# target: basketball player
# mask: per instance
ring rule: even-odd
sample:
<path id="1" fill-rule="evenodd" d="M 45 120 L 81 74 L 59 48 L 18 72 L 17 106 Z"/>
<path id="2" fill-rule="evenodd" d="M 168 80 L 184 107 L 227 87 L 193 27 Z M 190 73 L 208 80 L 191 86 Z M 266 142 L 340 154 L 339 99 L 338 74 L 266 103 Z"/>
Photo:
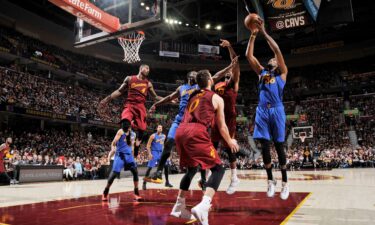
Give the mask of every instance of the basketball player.
<path id="1" fill-rule="evenodd" d="M 183 120 L 176 132 L 175 136 L 177 149 L 180 157 L 180 168 L 187 168 L 187 172 L 183 177 L 180 184 L 180 188 L 176 202 L 172 210 L 171 215 L 177 217 L 189 219 L 196 218 L 201 224 L 208 225 L 208 213 L 211 206 L 212 199 L 219 186 L 225 172 L 220 158 L 210 139 L 207 129 L 211 126 L 211 122 L 216 119 L 217 126 L 223 138 L 227 143 L 232 152 L 237 152 L 239 148 L 236 140 L 231 138 L 227 127 L 225 123 L 224 110 L 224 100 L 210 89 L 214 82 L 208 70 L 202 70 L 197 73 L 196 79 L 200 89 L 194 92 L 191 96 L 185 111 Z M 191 210 L 193 217 L 186 208 L 185 200 L 185 196 L 188 191 L 192 180 L 199 168 L 204 169 L 210 169 L 212 173 L 207 182 L 205 192 L 202 201 Z"/>
<path id="2" fill-rule="evenodd" d="M 224 106 L 225 121 L 228 127 L 231 138 L 234 138 L 236 129 L 236 119 L 237 115 L 236 108 L 236 99 L 239 88 L 240 68 L 238 63 L 225 75 L 225 81 L 217 83 L 215 86 L 215 93 L 223 98 L 225 107 Z M 233 194 L 235 191 L 239 183 L 239 178 L 238 180 L 237 175 L 236 166 L 237 168 L 236 156 L 230 149 L 222 139 L 219 131 L 215 124 L 211 132 L 211 139 L 213 143 L 215 148 L 218 149 L 219 143 L 221 141 L 225 151 L 228 155 L 231 171 L 231 181 L 229 186 L 226 190 L 227 194 Z M 236 56 L 236 54 L 230 43 L 226 40 L 221 40 L 220 46 L 228 49 L 232 61 Z"/>
<path id="3" fill-rule="evenodd" d="M 195 71 L 192 71 L 187 74 L 187 84 L 182 85 L 177 88 L 176 91 L 160 100 L 151 107 L 149 111 L 150 113 L 154 112 L 157 106 L 168 103 L 177 98 L 180 98 L 179 111 L 168 133 L 167 140 L 162 155 L 161 159 L 156 172 L 151 176 L 150 182 L 157 183 L 162 183 L 162 171 L 166 161 L 169 157 L 171 153 L 172 148 L 175 142 L 175 134 L 178 127 L 181 122 L 184 115 L 185 109 L 191 94 L 199 88 L 195 81 L 196 73 Z M 227 74 L 238 62 L 238 58 L 234 58 L 229 66 L 220 71 L 215 74 L 212 78 L 215 83 L 222 79 L 226 73 Z M 202 171 L 202 189 L 204 189 L 205 176 L 205 171 Z"/>
<path id="4" fill-rule="evenodd" d="M 265 30 L 263 21 L 260 18 L 257 24 L 258 29 L 252 32 L 248 44 L 246 55 L 252 69 L 258 74 L 259 80 L 258 89 L 259 87 L 259 102 L 256 111 L 254 134 L 253 137 L 260 142 L 262 150 L 264 164 L 267 172 L 268 182 L 268 189 L 267 193 L 268 197 L 273 197 L 275 193 L 276 180 L 274 178 L 272 174 L 272 167 L 270 149 L 270 141 L 273 141 L 277 152 L 282 176 L 282 188 L 280 196 L 285 201 L 289 195 L 289 188 L 287 184 L 286 159 L 286 155 L 283 147 L 285 139 L 285 126 L 286 118 L 282 101 L 282 97 L 283 91 L 286 81 L 288 70 L 279 47 L 272 37 L 268 35 Z M 258 33 L 258 30 L 263 34 L 270 47 L 274 53 L 275 57 L 269 60 L 266 67 L 261 66 L 259 62 L 253 55 L 254 49 L 254 43 Z"/>
<path id="5" fill-rule="evenodd" d="M 139 179 L 138 175 L 137 166 L 135 160 L 133 156 L 133 150 L 135 139 L 135 133 L 131 131 L 130 127 L 125 128 L 123 127 L 118 130 L 115 137 L 112 142 L 111 146 L 111 150 L 108 158 L 111 158 L 112 154 L 115 154 L 112 170 L 108 178 L 108 181 L 103 193 L 102 198 L 103 201 L 108 201 L 108 196 L 109 190 L 115 178 L 119 176 L 122 169 L 126 170 L 130 170 L 133 176 L 134 188 L 134 200 L 138 201 L 142 199 L 139 194 L 138 183 Z"/>
<path id="6" fill-rule="evenodd" d="M 146 180 L 150 180 L 149 176 L 152 169 L 154 167 L 158 164 L 159 160 L 160 160 L 164 145 L 164 142 L 166 138 L 165 134 L 162 133 L 162 129 L 163 129 L 162 125 L 158 125 L 157 128 L 157 132 L 151 135 L 150 136 L 147 145 L 148 157 L 149 159 L 148 164 L 148 168 L 146 172 L 143 184 L 143 190 L 146 190 Z M 168 169 L 164 170 L 167 172 L 165 175 L 166 177 L 166 181 L 165 186 L 168 187 L 173 187 L 169 182 L 168 175 Z"/>
<path id="7" fill-rule="evenodd" d="M 4 162 L 3 160 L 4 156 L 8 153 L 10 149 L 10 145 L 12 144 L 12 138 L 8 137 L 6 140 L 6 142 L 1 145 L 0 146 L 0 176 L 5 176 L 7 180 L 7 182 L 13 182 L 12 180 L 7 173 L 4 166 Z"/>
<path id="8" fill-rule="evenodd" d="M 137 157 L 139 152 L 139 148 L 146 128 L 146 111 L 145 104 L 148 92 L 156 100 L 162 99 L 156 93 L 151 82 L 147 78 L 150 70 L 148 65 L 142 64 L 139 68 L 139 73 L 136 75 L 126 77 L 122 85 L 108 96 L 101 101 L 99 105 L 98 110 L 101 114 L 103 114 L 105 106 L 112 100 L 117 98 L 123 95 L 127 91 L 128 94 L 121 117 L 121 121 L 124 131 L 127 131 L 131 126 L 137 133 L 136 138 L 137 138 L 134 149 L 135 157 Z"/>

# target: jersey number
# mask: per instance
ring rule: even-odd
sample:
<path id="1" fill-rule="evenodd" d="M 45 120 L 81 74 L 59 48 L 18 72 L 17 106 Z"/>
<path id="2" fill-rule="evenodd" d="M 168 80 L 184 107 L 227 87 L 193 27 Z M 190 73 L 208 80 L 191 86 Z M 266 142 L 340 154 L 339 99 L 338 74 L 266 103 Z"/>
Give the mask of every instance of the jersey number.
<path id="1" fill-rule="evenodd" d="M 190 105 L 188 109 L 189 113 L 195 112 L 194 111 L 198 106 L 200 102 L 200 99 L 198 98 L 194 100 Z"/>

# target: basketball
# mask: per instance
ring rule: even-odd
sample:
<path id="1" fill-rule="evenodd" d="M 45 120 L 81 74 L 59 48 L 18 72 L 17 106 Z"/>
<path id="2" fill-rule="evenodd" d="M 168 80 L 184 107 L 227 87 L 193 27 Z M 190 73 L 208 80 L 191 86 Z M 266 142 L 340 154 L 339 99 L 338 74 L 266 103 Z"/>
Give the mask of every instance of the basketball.
<path id="1" fill-rule="evenodd" d="M 247 15 L 244 21 L 244 24 L 247 29 L 251 31 L 253 31 L 257 30 L 256 23 L 256 21 L 259 17 L 259 15 L 254 13 L 250 13 L 252 14 Z"/>

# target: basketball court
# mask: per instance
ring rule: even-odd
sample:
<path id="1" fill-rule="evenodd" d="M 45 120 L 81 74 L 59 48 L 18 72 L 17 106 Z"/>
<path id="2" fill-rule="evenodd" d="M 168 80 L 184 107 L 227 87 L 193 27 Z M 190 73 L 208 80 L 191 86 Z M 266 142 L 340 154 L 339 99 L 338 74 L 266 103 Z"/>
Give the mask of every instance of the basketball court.
<path id="1" fill-rule="evenodd" d="M 225 190 L 229 184 L 229 173 L 226 174 L 221 184 L 219 193 L 214 199 L 214 207 L 209 215 L 210 224 L 260 224 L 264 225 L 283 224 L 315 224 L 346 225 L 373 224 L 375 220 L 375 176 L 372 169 L 343 169 L 327 171 L 293 171 L 289 173 L 291 194 L 288 200 L 284 201 L 279 198 L 278 194 L 273 198 L 267 198 L 265 191 L 267 189 L 265 172 L 258 170 L 247 170 L 239 171 L 239 176 L 241 180 L 238 190 L 234 195 L 226 195 Z M 149 190 L 141 191 L 144 201 L 135 203 L 132 199 L 132 178 L 124 178 L 115 181 L 111 190 L 109 203 L 101 202 L 101 193 L 106 184 L 106 180 L 27 184 L 15 186 L 4 186 L 0 187 L 1 196 L 0 200 L 1 224 L 64 224 L 72 222 L 76 224 L 89 224 L 93 223 L 108 224 L 151 224 L 155 225 L 172 224 L 182 224 L 186 221 L 169 216 L 177 195 L 177 188 L 165 189 L 163 185 L 149 184 Z M 203 193 L 197 188 L 197 183 L 193 182 L 187 204 L 189 208 L 198 203 Z M 182 175 L 173 175 L 169 178 L 174 187 L 178 187 Z M 280 177 L 275 173 L 280 184 Z M 279 183 L 276 191 L 280 191 Z"/>
<path id="2" fill-rule="evenodd" d="M 280 172 L 275 170 L 274 175 L 278 181 L 276 195 L 272 198 L 267 198 L 267 176 L 265 170 L 237 170 L 240 183 L 235 194 L 229 195 L 225 192 L 230 182 L 230 171 L 226 171 L 218 192 L 213 199 L 213 206 L 209 214 L 209 224 L 244 225 L 275 225 L 279 224 L 298 225 L 362 225 L 375 224 L 375 177 L 374 168 L 320 170 L 314 168 L 312 160 L 307 159 L 311 168 L 288 171 L 290 195 L 287 200 L 280 199 L 281 179 Z M 180 182 L 183 174 L 170 175 L 169 181 L 175 187 L 169 188 L 156 184 L 148 183 L 148 190 L 141 190 L 140 194 L 144 199 L 139 202 L 133 201 L 133 183 L 130 177 L 115 180 L 111 188 L 108 202 L 102 202 L 102 192 L 108 180 L 97 180 L 35 183 L 6 186 L 0 186 L 0 225 L 9 225 L 86 224 L 122 224 L 135 225 L 148 224 L 157 225 L 200 224 L 196 221 L 191 221 L 175 218 L 169 215 L 176 200 Z M 75 16 L 74 30 L 75 39 L 72 45 L 77 48 L 84 48 L 109 41 L 123 51 L 123 63 L 138 65 L 143 62 L 139 52 L 144 40 L 151 39 L 156 42 L 163 41 L 163 35 L 158 35 L 158 28 L 167 25 L 182 24 L 190 32 L 200 32 L 205 29 L 192 24 L 175 9 L 181 4 L 174 0 L 172 7 L 175 15 L 181 16 L 186 22 L 174 20 L 169 14 L 167 0 L 139 0 L 110 1 L 48 0 L 53 4 Z M 313 127 L 303 123 L 292 128 L 290 138 L 303 143 L 314 137 Z M 201 201 L 202 193 L 197 184 L 197 175 L 192 183 L 187 200 L 188 210 Z M 248 38 L 251 32 L 245 29 L 242 20 L 250 12 L 243 1 L 239 0 L 241 6 L 240 24 L 230 24 L 234 26 L 242 26 L 237 35 Z M 176 58 L 176 52 L 160 50 L 159 54 L 170 54 L 171 58 Z M 274 29 L 280 29 L 289 24 L 274 23 Z M 295 1 L 273 1 L 280 4 L 288 4 Z M 211 45 L 209 56 L 216 48 Z M 143 177 L 141 177 L 139 186 L 141 189 Z M 245 40 L 237 37 L 238 43 Z M 311 154 L 309 149 L 306 158 Z"/>

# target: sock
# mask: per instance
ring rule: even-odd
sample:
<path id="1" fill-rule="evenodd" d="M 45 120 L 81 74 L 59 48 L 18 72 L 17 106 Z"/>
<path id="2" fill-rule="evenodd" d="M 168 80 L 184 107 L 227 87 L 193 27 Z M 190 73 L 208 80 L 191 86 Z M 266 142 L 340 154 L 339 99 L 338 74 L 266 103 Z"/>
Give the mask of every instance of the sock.
<path id="1" fill-rule="evenodd" d="M 272 167 L 268 168 L 266 168 L 266 169 L 268 180 L 273 180 L 272 169 Z"/>
<path id="2" fill-rule="evenodd" d="M 206 195 L 204 195 L 201 202 L 203 204 L 206 206 L 210 206 L 211 204 L 212 198 Z"/>
<path id="3" fill-rule="evenodd" d="M 138 188 L 134 188 L 134 193 L 135 195 L 139 195 L 139 189 Z"/>
<path id="4" fill-rule="evenodd" d="M 281 169 L 282 177 L 282 181 L 286 183 L 287 181 L 287 173 L 286 169 Z"/>
<path id="5" fill-rule="evenodd" d="M 231 169 L 231 174 L 233 180 L 233 178 L 237 179 L 237 169 Z"/>
<path id="6" fill-rule="evenodd" d="M 185 198 L 179 197 L 178 196 L 176 203 L 186 204 L 185 203 Z"/>

